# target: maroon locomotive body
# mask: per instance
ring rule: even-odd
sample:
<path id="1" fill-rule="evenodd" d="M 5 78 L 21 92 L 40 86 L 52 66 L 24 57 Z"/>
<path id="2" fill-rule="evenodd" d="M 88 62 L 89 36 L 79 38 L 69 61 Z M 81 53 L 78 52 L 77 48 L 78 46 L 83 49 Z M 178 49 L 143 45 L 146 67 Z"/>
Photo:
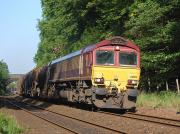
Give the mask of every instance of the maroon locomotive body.
<path id="1" fill-rule="evenodd" d="M 140 51 L 139 47 L 132 42 L 124 38 L 120 37 L 114 37 L 111 39 L 102 41 L 93 45 L 88 46 L 80 50 L 75 52 L 59 58 L 49 63 L 49 65 L 40 69 L 39 71 L 36 70 L 29 73 L 26 79 L 32 79 L 31 90 L 33 93 L 40 94 L 37 96 L 41 96 L 49 98 L 58 98 L 65 99 L 72 102 L 81 102 L 91 104 L 96 106 L 100 108 L 115 108 L 130 109 L 135 107 L 136 100 L 138 92 L 137 87 L 139 82 L 140 68 Z"/>

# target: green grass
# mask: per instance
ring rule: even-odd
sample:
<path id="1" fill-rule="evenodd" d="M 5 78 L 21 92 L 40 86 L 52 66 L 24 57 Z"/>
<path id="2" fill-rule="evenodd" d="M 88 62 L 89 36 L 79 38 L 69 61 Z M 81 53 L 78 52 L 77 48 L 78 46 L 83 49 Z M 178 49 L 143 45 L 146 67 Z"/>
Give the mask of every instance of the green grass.
<path id="1" fill-rule="evenodd" d="M 17 124 L 16 120 L 12 117 L 10 117 L 2 113 L 0 113 L 0 134 L 20 134 L 25 130 Z"/>
<path id="2" fill-rule="evenodd" d="M 159 93 L 141 93 L 138 97 L 137 103 L 137 107 L 146 107 L 161 108 L 159 107 L 164 108 L 174 108 L 178 110 L 176 111 L 180 111 L 180 94 L 179 94 L 172 92 L 163 91 Z"/>

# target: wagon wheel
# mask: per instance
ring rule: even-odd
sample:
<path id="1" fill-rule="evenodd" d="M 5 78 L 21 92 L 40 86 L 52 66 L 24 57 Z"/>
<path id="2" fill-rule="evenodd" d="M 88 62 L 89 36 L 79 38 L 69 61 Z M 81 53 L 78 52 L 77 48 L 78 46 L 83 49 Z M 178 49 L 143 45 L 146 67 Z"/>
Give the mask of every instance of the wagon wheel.
<path id="1" fill-rule="evenodd" d="M 34 97 L 34 89 L 32 89 L 30 95 L 32 97 Z"/>
<path id="2" fill-rule="evenodd" d="M 48 97 L 51 97 L 55 95 L 55 84 L 51 85 L 50 85 L 48 89 Z"/>
<path id="3" fill-rule="evenodd" d="M 30 97 L 33 97 L 34 96 L 32 91 L 30 94 Z"/>

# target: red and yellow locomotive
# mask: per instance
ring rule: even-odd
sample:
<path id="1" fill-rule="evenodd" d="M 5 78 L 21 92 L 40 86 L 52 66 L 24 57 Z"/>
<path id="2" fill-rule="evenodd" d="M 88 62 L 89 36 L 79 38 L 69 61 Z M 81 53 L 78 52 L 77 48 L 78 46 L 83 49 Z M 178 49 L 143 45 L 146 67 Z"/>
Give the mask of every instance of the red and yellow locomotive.
<path id="1" fill-rule="evenodd" d="M 138 93 L 137 87 L 139 82 L 140 72 L 140 49 L 135 44 L 128 40 L 118 36 L 113 38 L 109 40 L 104 40 L 98 43 L 84 48 L 80 50 L 55 60 L 50 63 L 50 64 L 39 71 L 37 71 L 37 75 L 36 79 L 30 80 L 31 86 L 24 87 L 23 93 L 27 95 L 34 95 L 42 97 L 55 98 L 62 98 L 72 102 L 79 102 L 86 103 L 94 105 L 99 108 L 108 108 L 129 109 L 134 108 L 136 101 Z M 28 83 L 25 78 L 23 84 Z M 25 77 L 28 77 L 28 73 L 27 75 Z"/>

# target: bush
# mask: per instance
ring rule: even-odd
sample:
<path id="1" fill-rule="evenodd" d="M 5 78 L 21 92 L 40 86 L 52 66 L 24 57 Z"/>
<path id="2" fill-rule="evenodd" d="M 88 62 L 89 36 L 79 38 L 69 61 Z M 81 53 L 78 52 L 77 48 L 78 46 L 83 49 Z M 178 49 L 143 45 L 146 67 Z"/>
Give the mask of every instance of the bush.
<path id="1" fill-rule="evenodd" d="M 178 110 L 180 109 L 180 94 L 179 94 L 172 92 L 163 91 L 159 93 L 141 93 L 138 97 L 137 103 L 137 107 L 151 107 L 156 108 L 160 107 L 167 108 L 174 108 Z"/>
<path id="2" fill-rule="evenodd" d="M 23 132 L 23 128 L 22 128 L 18 125 L 17 124 L 17 123 L 14 118 L 10 117 L 9 117 L 6 115 L 2 113 L 0 113 L 0 134 L 19 134 Z"/>

